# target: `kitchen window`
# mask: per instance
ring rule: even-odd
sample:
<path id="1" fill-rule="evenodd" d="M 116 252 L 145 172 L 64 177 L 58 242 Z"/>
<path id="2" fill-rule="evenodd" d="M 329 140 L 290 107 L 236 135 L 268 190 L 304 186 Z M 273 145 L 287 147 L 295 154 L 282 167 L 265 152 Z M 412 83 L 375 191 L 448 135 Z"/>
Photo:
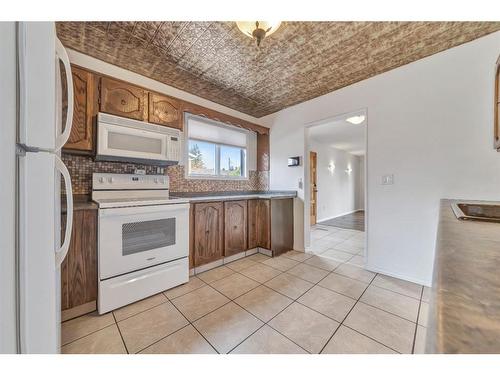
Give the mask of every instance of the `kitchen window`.
<path id="1" fill-rule="evenodd" d="M 187 114 L 185 120 L 186 128 L 186 154 L 185 161 L 186 177 L 191 178 L 224 179 L 248 179 L 249 158 L 249 154 L 254 154 L 253 149 L 256 142 L 256 135 L 252 132 L 198 116 Z"/>

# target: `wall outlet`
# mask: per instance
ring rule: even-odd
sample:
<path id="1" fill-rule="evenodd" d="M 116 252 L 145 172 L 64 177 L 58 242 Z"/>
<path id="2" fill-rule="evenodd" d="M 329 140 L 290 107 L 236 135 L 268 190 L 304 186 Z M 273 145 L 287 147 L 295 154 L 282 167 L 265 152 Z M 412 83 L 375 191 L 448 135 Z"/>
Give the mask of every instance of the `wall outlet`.
<path id="1" fill-rule="evenodd" d="M 390 175 L 383 175 L 382 178 L 382 185 L 393 185 L 394 183 L 394 175 L 392 174 L 388 174 Z"/>
<path id="2" fill-rule="evenodd" d="M 303 182 L 302 178 L 299 178 L 298 183 L 298 187 L 299 189 L 303 189 Z"/>

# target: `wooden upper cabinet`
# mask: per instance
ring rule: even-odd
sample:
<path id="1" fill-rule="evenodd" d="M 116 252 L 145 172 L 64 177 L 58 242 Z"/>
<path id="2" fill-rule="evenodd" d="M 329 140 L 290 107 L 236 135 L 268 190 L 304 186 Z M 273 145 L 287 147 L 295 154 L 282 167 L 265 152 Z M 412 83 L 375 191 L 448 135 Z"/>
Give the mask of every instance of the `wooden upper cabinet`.
<path id="1" fill-rule="evenodd" d="M 111 79 L 107 77 L 101 77 L 100 94 L 100 111 L 120 116 L 142 121 L 147 121 L 148 116 L 148 92 L 140 87 L 123 82 Z"/>
<path id="2" fill-rule="evenodd" d="M 258 132 L 257 137 L 257 171 L 269 171 L 270 167 L 270 153 L 269 134 L 259 134 Z"/>
<path id="3" fill-rule="evenodd" d="M 176 128 L 182 130 L 181 112 L 180 103 L 179 101 L 173 98 L 152 92 L 149 92 L 148 121 L 155 124 Z"/>
<path id="4" fill-rule="evenodd" d="M 228 201 L 224 203 L 224 219 L 225 223 L 224 244 L 224 256 L 230 256 L 241 252 L 247 250 L 247 203 L 246 199 L 241 201 Z"/>
<path id="5" fill-rule="evenodd" d="M 70 151 L 92 152 L 94 141 L 94 119 L 97 112 L 96 99 L 96 78 L 94 74 L 90 72 L 74 66 L 72 66 L 72 73 L 74 93 L 74 105 L 72 126 L 69 141 L 65 144 L 64 149 Z M 63 108 L 67 108 L 67 104 L 63 104 Z M 65 117 L 62 118 L 65 122 Z"/>
<path id="6" fill-rule="evenodd" d="M 253 199 L 248 201 L 248 248 L 251 249 L 258 247 L 269 249 L 271 245 L 270 242 L 270 200 L 266 199 Z"/>
<path id="7" fill-rule="evenodd" d="M 193 254 L 195 267 L 215 261 L 223 257 L 223 240 L 224 236 L 223 209 L 223 202 L 211 202 L 209 203 L 197 203 L 194 205 L 193 235 Z"/>

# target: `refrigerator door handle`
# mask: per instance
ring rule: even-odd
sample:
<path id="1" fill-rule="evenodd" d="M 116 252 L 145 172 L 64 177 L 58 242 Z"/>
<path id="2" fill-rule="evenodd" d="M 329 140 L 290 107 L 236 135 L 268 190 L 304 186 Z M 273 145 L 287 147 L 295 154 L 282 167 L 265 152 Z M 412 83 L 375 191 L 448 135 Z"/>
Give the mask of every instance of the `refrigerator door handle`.
<path id="1" fill-rule="evenodd" d="M 56 267 L 62 266 L 61 265 L 66 256 L 69 249 L 70 242 L 72 230 L 73 216 L 73 200 L 72 187 L 70 175 L 68 170 L 58 155 L 55 155 L 55 166 L 57 170 L 61 173 L 64 179 L 65 188 L 66 194 L 66 225 L 65 232 L 64 241 L 60 248 L 55 251 Z"/>
<path id="2" fill-rule="evenodd" d="M 66 123 L 61 133 L 56 136 L 55 147 L 56 152 L 61 149 L 68 140 L 70 135 L 72 122 L 73 118 L 73 111 L 74 103 L 73 99 L 74 93 L 73 86 L 73 82 L 70 63 L 66 50 L 59 39 L 56 37 L 56 55 L 59 60 L 63 63 L 65 70 L 66 79 L 67 87 L 67 110 Z M 62 88 L 56 88 L 59 90 Z M 59 107 L 60 103 L 57 104 Z"/>

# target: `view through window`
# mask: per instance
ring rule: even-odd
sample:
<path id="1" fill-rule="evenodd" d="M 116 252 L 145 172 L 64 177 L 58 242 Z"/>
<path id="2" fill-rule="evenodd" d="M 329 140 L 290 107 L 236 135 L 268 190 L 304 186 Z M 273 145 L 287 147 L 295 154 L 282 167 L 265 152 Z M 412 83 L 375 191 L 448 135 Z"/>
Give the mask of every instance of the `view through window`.
<path id="1" fill-rule="evenodd" d="M 246 149 L 241 147 L 231 146 L 193 139 L 189 139 L 189 144 L 188 157 L 189 162 L 188 171 L 190 176 L 200 176 L 240 177 L 246 177 L 245 164 L 246 166 Z"/>

